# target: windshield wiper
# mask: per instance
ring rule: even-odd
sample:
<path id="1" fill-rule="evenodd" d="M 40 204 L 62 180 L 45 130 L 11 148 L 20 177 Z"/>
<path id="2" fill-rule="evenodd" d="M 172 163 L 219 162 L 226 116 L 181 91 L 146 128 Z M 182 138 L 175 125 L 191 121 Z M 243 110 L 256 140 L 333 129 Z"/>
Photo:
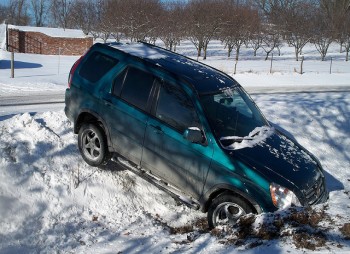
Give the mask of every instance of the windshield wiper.
<path id="1" fill-rule="evenodd" d="M 235 142 L 239 142 L 239 143 L 243 141 L 244 140 L 251 140 L 255 139 L 252 137 L 246 136 L 248 137 L 231 136 L 227 136 L 229 137 L 222 137 L 221 136 L 220 141 L 226 142 L 227 141 L 232 141 L 233 143 Z"/>

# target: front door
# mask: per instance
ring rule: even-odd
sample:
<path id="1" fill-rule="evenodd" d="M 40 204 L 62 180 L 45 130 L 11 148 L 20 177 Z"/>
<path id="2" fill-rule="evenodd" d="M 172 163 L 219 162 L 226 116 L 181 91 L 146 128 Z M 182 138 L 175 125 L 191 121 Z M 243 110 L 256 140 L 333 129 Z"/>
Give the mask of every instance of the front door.
<path id="1" fill-rule="evenodd" d="M 189 96 L 181 89 L 179 85 L 163 82 L 160 86 L 157 105 L 153 111 L 154 117 L 150 117 L 147 125 L 142 160 L 140 165 L 152 171 L 152 173 L 160 177 L 170 184 L 174 185 L 188 194 L 197 199 L 200 197 L 209 167 L 212 155 L 212 149 L 210 145 L 192 143 L 183 137 L 184 131 L 189 127 L 196 127 L 203 129 L 200 123 L 194 106 Z"/>

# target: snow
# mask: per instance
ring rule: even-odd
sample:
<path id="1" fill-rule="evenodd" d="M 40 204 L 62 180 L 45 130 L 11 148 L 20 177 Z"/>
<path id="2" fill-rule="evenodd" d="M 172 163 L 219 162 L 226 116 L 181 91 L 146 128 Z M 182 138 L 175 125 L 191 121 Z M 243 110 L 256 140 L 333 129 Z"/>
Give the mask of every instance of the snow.
<path id="1" fill-rule="evenodd" d="M 272 135 L 274 134 L 274 128 L 272 127 L 267 126 L 263 126 L 261 127 L 257 127 L 248 134 L 248 136 L 244 137 L 233 136 L 221 137 L 219 141 L 232 140 L 233 143 L 228 146 L 224 146 L 225 149 L 233 150 L 237 150 L 245 148 L 251 148 L 257 145 L 262 143 Z"/>
<path id="2" fill-rule="evenodd" d="M 135 175 L 112 164 L 105 169 L 93 168 L 84 163 L 78 151 L 76 137 L 73 133 L 72 126 L 62 111 L 31 115 L 26 113 L 0 122 L 0 178 L 2 183 L 0 187 L 1 212 L 0 223 L 1 233 L 0 250 L 16 253 L 24 249 L 43 252 L 58 251 L 82 253 L 102 253 L 113 250 L 125 252 L 149 251 L 154 252 L 163 251 L 167 253 L 176 251 L 191 253 L 195 250 L 204 253 L 211 251 L 222 253 L 229 251 L 235 252 L 235 246 L 221 245 L 216 238 L 208 233 L 199 233 L 191 244 L 180 244 L 190 234 L 169 234 L 169 227 L 177 227 L 189 224 L 205 215 L 178 204 L 169 196 Z M 319 158 L 325 169 L 330 196 L 327 213 L 334 218 L 334 224 L 331 228 L 338 236 L 331 237 L 327 246 L 331 248 L 333 243 L 343 243 L 342 251 L 350 251 L 348 242 L 343 240 L 338 230 L 342 223 L 349 221 L 349 195 L 345 193 L 350 189 L 349 154 L 349 129 L 346 124 L 350 110 L 350 95 L 337 93 L 291 95 L 289 101 L 282 95 L 273 96 L 267 95 L 256 96 L 256 101 L 263 111 L 278 126 L 290 130 L 292 135 Z M 270 251 L 272 246 L 283 253 L 289 250 L 295 253 L 303 253 L 293 247 L 293 243 L 287 244 L 281 239 L 256 249 Z M 329 253 L 327 248 L 320 248 L 321 253 Z M 242 253 L 256 252 L 248 249 Z M 288 121 L 285 116 L 287 111 L 290 117 Z M 309 105 L 306 109 L 300 110 L 304 105 Z M 279 105 L 272 108 L 271 104 Z"/>
<path id="3" fill-rule="evenodd" d="M 156 59 L 166 58 L 168 56 L 167 55 L 160 53 L 160 52 L 149 47 L 140 43 L 120 44 L 122 43 L 119 44 L 114 44 L 110 46 L 114 46 L 113 47 L 130 54 L 137 56 L 141 58 Z"/>
<path id="4" fill-rule="evenodd" d="M 21 26 L 9 25 L 8 28 L 12 29 L 16 29 L 22 31 L 35 32 L 39 32 L 44 34 L 48 36 L 54 37 L 69 38 L 83 38 L 88 37 L 88 36 L 84 34 L 82 30 L 74 29 L 53 28 L 45 27 L 39 27 L 25 26 Z"/>
<path id="5" fill-rule="evenodd" d="M 3 50 L 5 50 L 6 42 L 6 25 L 4 24 L 0 24 L 0 51 Z"/>
<path id="6" fill-rule="evenodd" d="M 325 244 L 317 247 L 315 253 L 350 253 L 350 243 L 341 232 L 340 228 L 350 221 L 350 170 L 350 94 L 348 88 L 350 84 L 349 64 L 337 53 L 338 47 L 332 46 L 331 52 L 335 69 L 330 75 L 325 67 L 329 62 L 320 63 L 317 55 L 310 47 L 305 49 L 305 73 L 301 75 L 287 70 L 287 66 L 299 65 L 291 57 L 290 49 L 284 48 L 287 52 L 280 61 L 276 61 L 275 70 L 271 75 L 263 60 L 249 59 L 248 49 L 237 66 L 238 74 L 233 76 L 246 88 L 254 92 L 258 88 L 268 91 L 293 91 L 296 87 L 304 93 L 255 94 L 251 96 L 275 129 L 282 129 L 318 158 L 325 169 L 327 186 L 330 193 L 328 204 L 315 207 L 315 211 L 323 211 L 324 215 L 317 227 L 290 222 L 291 210 L 258 215 L 252 225 L 253 232 L 275 226 L 274 220 L 279 217 L 284 221 L 279 237 L 268 240 L 247 237 L 239 244 L 234 244 L 238 231 L 221 230 L 209 232 L 199 225 L 206 215 L 180 204 L 168 195 L 129 171 L 121 169 L 114 161 L 105 168 L 94 168 L 87 165 L 80 156 L 77 145 L 77 137 L 73 133 L 73 125 L 66 117 L 62 108 L 51 112 L 47 105 L 35 109 L 44 113 L 29 113 L 28 107 L 23 109 L 24 114 L 4 115 L 0 122 L 0 253 L 115 253 L 165 252 L 163 253 L 305 253 L 311 250 L 298 246 L 294 236 L 304 232 L 308 233 L 319 230 L 326 239 Z M 9 96 L 24 97 L 40 95 L 49 97 L 53 94 L 64 95 L 69 71 L 77 57 L 32 55 L 28 54 L 15 54 L 17 66 L 14 80 L 9 77 L 9 53 L 0 51 L 0 106 Z M 225 57 L 225 52 L 215 44 L 210 45 L 207 63 L 232 75 L 234 61 Z M 195 50 L 188 42 L 184 42 L 177 49 L 195 58 Z M 313 89 L 334 89 L 335 92 L 309 93 Z"/>

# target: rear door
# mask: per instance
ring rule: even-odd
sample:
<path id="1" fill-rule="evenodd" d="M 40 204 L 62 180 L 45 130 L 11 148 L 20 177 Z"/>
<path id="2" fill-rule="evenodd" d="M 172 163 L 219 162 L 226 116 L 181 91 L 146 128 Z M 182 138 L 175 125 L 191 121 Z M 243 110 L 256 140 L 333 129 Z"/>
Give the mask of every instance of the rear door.
<path id="1" fill-rule="evenodd" d="M 107 121 L 109 125 L 111 140 L 116 151 L 136 164 L 140 165 L 141 160 L 144 137 L 148 119 L 149 117 L 148 113 L 150 108 L 150 101 L 154 80 L 154 76 L 150 73 L 137 66 L 128 66 L 118 74 L 114 81 L 114 83 L 109 94 L 105 94 L 102 99 L 106 105 L 104 115 L 107 115 Z"/>
<path id="2" fill-rule="evenodd" d="M 174 185 L 195 198 L 199 198 L 201 194 L 206 175 L 209 168 L 212 155 L 212 149 L 209 145 L 192 143 L 183 137 L 184 131 L 189 127 L 197 127 L 203 130 L 193 103 L 191 99 L 180 86 L 175 83 L 163 82 L 157 81 L 159 86 L 158 99 L 152 110 L 154 115 L 149 119 L 146 130 L 143 155 L 141 163 L 143 167 L 147 168 L 170 184 Z"/>

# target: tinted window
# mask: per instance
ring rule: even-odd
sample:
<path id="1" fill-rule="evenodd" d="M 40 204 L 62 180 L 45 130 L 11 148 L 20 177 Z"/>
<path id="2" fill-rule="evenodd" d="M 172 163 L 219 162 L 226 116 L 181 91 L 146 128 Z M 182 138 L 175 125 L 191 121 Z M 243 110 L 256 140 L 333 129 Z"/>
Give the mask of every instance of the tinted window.
<path id="1" fill-rule="evenodd" d="M 115 78 L 113 88 L 113 95 L 118 96 L 119 96 L 121 91 L 122 85 L 124 81 L 125 75 L 127 71 L 127 69 L 126 69 L 123 71 Z"/>
<path id="2" fill-rule="evenodd" d="M 199 123 L 197 115 L 194 107 L 190 98 L 177 86 L 166 83 L 161 86 L 156 113 L 156 117 L 173 127 L 183 133 L 188 127 L 199 127 Z"/>
<path id="3" fill-rule="evenodd" d="M 154 78 L 152 74 L 145 72 L 135 68 L 130 67 L 127 72 L 124 82 L 121 94 L 121 98 L 133 105 L 141 109 L 146 110 L 146 108 L 151 89 L 153 84 Z"/>
<path id="4" fill-rule="evenodd" d="M 88 58 L 83 65 L 80 71 L 79 72 L 80 76 L 81 76 L 91 82 L 95 82 L 102 78 L 108 71 L 118 63 L 118 60 L 103 54 L 99 52 L 93 52 Z"/>
<path id="5" fill-rule="evenodd" d="M 218 138 L 235 136 L 242 137 L 249 136 L 250 134 L 255 128 L 268 125 L 261 113 L 252 100 L 247 95 L 244 91 L 236 87 L 237 88 L 229 88 L 219 91 L 219 93 L 206 95 L 201 98 L 202 105 L 203 105 L 206 112 L 206 116 L 214 132 Z"/>

